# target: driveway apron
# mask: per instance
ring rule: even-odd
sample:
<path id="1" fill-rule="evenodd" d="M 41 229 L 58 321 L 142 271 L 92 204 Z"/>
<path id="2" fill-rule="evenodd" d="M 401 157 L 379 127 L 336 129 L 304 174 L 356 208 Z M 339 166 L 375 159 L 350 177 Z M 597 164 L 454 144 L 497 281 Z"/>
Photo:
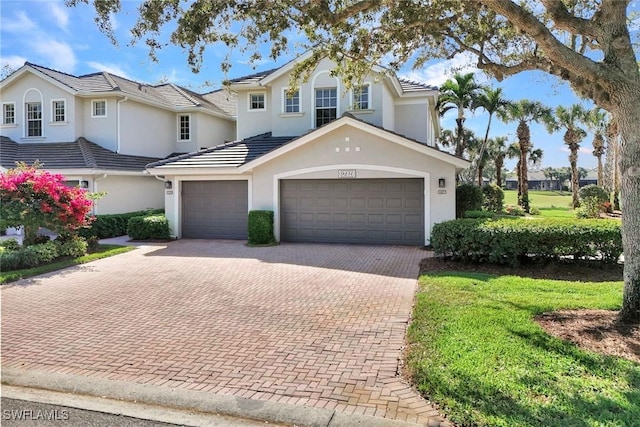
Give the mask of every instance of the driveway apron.
<path id="1" fill-rule="evenodd" d="M 178 240 L 167 244 L 144 245 L 131 252 L 2 287 L 2 363 L 3 367 L 63 373 L 205 392 L 332 409 L 337 411 L 424 423 L 442 421 L 436 410 L 399 376 L 399 366 L 414 295 L 419 261 L 429 253 L 413 247 L 297 244 L 284 244 L 274 247 L 250 248 L 237 241 Z"/>

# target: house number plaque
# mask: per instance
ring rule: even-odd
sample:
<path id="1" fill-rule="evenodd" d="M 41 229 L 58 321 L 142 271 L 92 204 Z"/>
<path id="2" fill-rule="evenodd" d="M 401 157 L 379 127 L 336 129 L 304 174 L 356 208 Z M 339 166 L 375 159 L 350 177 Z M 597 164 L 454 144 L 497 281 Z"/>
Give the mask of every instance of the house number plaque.
<path id="1" fill-rule="evenodd" d="M 354 169 L 350 169 L 346 170 L 338 170 L 338 178 L 356 178 L 356 170 Z"/>

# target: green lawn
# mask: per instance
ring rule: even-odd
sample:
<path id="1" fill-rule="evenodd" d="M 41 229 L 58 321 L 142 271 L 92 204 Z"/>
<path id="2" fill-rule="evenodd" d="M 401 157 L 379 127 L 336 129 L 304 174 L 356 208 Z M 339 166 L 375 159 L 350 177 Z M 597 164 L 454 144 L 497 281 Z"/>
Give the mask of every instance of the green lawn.
<path id="1" fill-rule="evenodd" d="M 99 245 L 96 251 L 77 258 L 67 259 L 51 263 L 28 269 L 17 270 L 5 272 L 0 272 L 0 284 L 6 283 L 58 270 L 75 265 L 83 264 L 89 262 L 127 252 L 136 248 L 131 246 L 111 245 Z"/>
<path id="2" fill-rule="evenodd" d="M 575 217 L 575 212 L 571 209 L 572 197 L 571 192 L 564 192 L 533 190 L 529 190 L 530 206 L 539 208 L 541 212 L 540 216 L 545 217 Z M 504 190 L 504 205 L 517 205 L 517 190 Z"/>
<path id="3" fill-rule="evenodd" d="M 512 276 L 497 276 L 469 273 L 439 273 L 422 276 L 409 335 L 411 344 L 407 364 L 419 389 L 455 422 L 462 425 L 497 426 L 622 426 L 640 425 L 640 365 L 618 358 L 599 355 L 581 350 L 572 344 L 549 336 L 532 320 L 535 315 L 553 310 L 583 308 L 618 309 L 622 298 L 622 282 L 589 283 L 531 279 Z"/>

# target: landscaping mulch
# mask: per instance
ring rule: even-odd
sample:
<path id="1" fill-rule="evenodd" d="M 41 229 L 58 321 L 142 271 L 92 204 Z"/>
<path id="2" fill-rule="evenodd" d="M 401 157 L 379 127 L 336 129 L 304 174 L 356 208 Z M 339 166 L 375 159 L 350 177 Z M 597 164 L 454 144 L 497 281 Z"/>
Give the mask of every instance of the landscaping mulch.
<path id="1" fill-rule="evenodd" d="M 595 310 L 563 310 L 554 312 L 541 314 L 534 319 L 550 335 L 569 341 L 586 350 L 602 354 L 621 357 L 640 363 L 640 325 L 620 323 L 617 317 L 619 311 Z M 449 271 L 483 273 L 494 275 L 511 275 L 541 279 L 549 279 L 590 282 L 615 281 L 623 281 L 623 266 L 619 264 L 604 267 L 585 264 L 553 263 L 544 265 L 536 264 L 513 267 L 490 264 L 475 264 L 449 261 L 441 258 L 425 258 L 420 265 L 421 272 Z"/>

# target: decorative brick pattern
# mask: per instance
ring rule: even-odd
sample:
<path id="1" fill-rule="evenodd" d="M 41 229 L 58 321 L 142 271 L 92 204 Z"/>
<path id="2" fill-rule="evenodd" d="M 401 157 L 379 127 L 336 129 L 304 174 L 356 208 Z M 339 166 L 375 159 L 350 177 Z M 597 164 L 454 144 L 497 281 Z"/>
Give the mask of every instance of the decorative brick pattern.
<path id="1" fill-rule="evenodd" d="M 247 248 L 243 242 L 182 240 L 163 245 L 146 246 L 125 254 L 2 287 L 2 366 L 75 374 L 246 397 L 436 425 L 448 425 L 435 409 L 397 375 L 398 367 L 416 285 L 419 261 L 429 253 L 411 247 L 291 244 L 265 248 Z"/>

